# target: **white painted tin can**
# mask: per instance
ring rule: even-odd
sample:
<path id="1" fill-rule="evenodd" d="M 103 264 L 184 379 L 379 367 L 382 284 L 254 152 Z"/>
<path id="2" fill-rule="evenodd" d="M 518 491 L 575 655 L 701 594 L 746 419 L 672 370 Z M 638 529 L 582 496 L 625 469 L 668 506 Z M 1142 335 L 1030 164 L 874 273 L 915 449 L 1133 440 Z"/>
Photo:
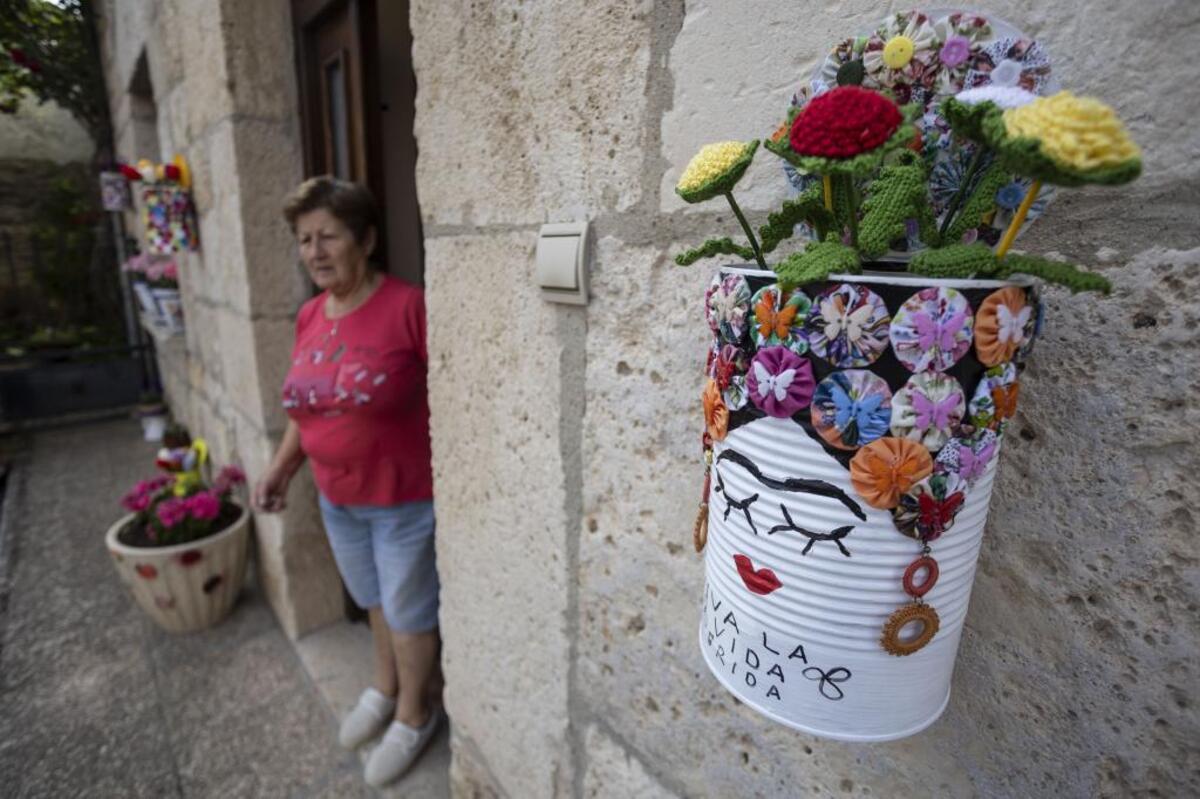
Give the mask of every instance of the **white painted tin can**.
<path id="1" fill-rule="evenodd" d="M 935 722 L 948 704 L 953 670 L 966 615 L 998 460 L 996 456 L 976 478 L 950 529 L 930 545 L 941 574 L 922 600 L 937 610 L 941 625 L 931 642 L 911 655 L 895 656 L 881 646 L 881 632 L 892 613 L 913 601 L 901 585 L 906 568 L 920 555 L 921 543 L 900 533 L 889 511 L 870 507 L 853 489 L 848 468 L 795 419 L 764 417 L 733 427 L 723 440 L 714 442 L 707 543 L 704 551 L 706 579 L 699 636 L 704 659 L 717 679 L 743 703 L 778 722 L 806 733 L 846 741 L 888 741 L 915 734 Z M 835 276 L 836 281 L 918 288 L 935 285 L 990 290 L 1013 284 L 994 281 L 939 281 L 913 276 Z M 766 277 L 771 273 L 739 270 L 744 275 Z"/>

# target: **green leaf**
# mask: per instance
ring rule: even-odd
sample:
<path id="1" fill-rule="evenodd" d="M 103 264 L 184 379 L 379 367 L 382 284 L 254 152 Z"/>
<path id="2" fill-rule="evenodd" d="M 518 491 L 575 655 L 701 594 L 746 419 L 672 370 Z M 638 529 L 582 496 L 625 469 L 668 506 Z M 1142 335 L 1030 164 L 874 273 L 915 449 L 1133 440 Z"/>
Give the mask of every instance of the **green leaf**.
<path id="1" fill-rule="evenodd" d="M 905 237 L 907 219 L 920 219 L 922 208 L 927 208 L 926 189 L 926 171 L 922 163 L 915 157 L 903 163 L 884 167 L 877 178 L 869 184 L 867 197 L 863 204 L 863 216 L 858 233 L 858 250 L 864 259 L 873 259 L 886 252 L 892 241 Z"/>
<path id="2" fill-rule="evenodd" d="M 995 256 L 990 247 L 981 243 L 955 244 L 943 247 L 923 250 L 914 255 L 909 264 L 909 272 L 935 278 L 961 278 L 986 277 L 994 275 L 998 268 Z"/>
<path id="3" fill-rule="evenodd" d="M 1048 282 L 1067 287 L 1073 292 L 1090 291 L 1099 291 L 1106 294 L 1110 293 L 1112 286 L 1109 280 L 1100 275 L 1082 271 L 1076 265 L 1050 260 L 1037 256 L 1015 253 L 1010 253 L 999 262 L 998 269 L 1001 277 L 1007 277 L 1013 274 L 1024 274 L 1036 277 Z"/>
<path id="4" fill-rule="evenodd" d="M 831 274 L 838 273 L 857 274 L 861 273 L 861 262 L 857 251 L 836 241 L 809 242 L 804 252 L 794 253 L 775 267 L 782 288 L 786 290 L 812 282 L 824 280 Z"/>
<path id="5" fill-rule="evenodd" d="M 995 199 L 997 192 L 1011 180 L 1011 176 L 998 160 L 994 160 L 980 178 L 976 186 L 962 206 L 943 239 L 944 242 L 959 242 L 966 231 L 977 228 L 982 224 L 984 216 L 995 208 Z"/>
<path id="6" fill-rule="evenodd" d="M 698 247 L 679 254 L 675 257 L 676 263 L 681 266 L 687 266 L 700 259 L 722 254 L 737 255 L 748 261 L 753 261 L 756 256 L 750 247 L 738 244 L 728 237 L 708 240 Z"/>
<path id="7" fill-rule="evenodd" d="M 780 242 L 791 237 L 797 224 L 803 222 L 815 228 L 819 239 L 823 239 L 834 224 L 833 214 L 823 205 L 823 185 L 818 181 L 795 199 L 784 202 L 780 210 L 768 216 L 768 224 L 760 228 L 761 247 L 764 253 L 772 252 Z"/>

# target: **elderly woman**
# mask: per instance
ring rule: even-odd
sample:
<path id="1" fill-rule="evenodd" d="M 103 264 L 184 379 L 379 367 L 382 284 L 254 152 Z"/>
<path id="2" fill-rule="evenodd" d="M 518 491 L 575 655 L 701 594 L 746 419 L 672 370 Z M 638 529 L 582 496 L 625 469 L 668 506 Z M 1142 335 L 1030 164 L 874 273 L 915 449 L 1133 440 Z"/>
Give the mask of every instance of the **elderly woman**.
<path id="1" fill-rule="evenodd" d="M 321 176 L 304 182 L 287 201 L 284 213 L 297 238 L 301 260 L 320 292 L 299 310 L 290 370 L 283 386 L 283 402 L 290 419 L 278 451 L 254 491 L 254 504 L 265 513 L 282 510 L 290 480 L 307 457 L 320 494 L 319 503 L 328 538 L 345 585 L 356 602 L 368 611 L 374 643 L 374 679 L 342 724 L 339 741 L 348 748 L 356 748 L 387 727 L 381 742 L 368 759 L 365 779 L 376 787 L 397 778 L 413 762 L 436 730 L 440 712 L 427 698 L 438 665 L 438 582 L 434 551 L 434 516 L 426 387 L 425 314 L 421 289 L 369 268 L 368 259 L 377 241 L 377 211 L 368 190 L 352 183 Z"/>

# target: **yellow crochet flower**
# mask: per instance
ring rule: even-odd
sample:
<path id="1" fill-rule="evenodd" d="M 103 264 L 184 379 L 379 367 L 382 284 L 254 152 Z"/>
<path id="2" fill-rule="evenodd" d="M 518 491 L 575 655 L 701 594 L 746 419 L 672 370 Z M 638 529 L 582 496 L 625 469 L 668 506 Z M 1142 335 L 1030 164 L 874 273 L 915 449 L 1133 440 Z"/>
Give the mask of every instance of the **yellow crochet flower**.
<path id="1" fill-rule="evenodd" d="M 742 176 L 751 162 L 759 141 L 753 140 L 749 142 L 729 141 L 706 145 L 693 157 L 685 169 L 676 186 L 676 192 L 688 203 L 699 202 L 720 194 L 728 193 Z"/>
<path id="2" fill-rule="evenodd" d="M 1075 96 L 1071 92 L 1063 91 L 1049 97 L 1039 98 L 1023 106 L 1006 110 L 1003 115 L 1005 130 L 1010 137 L 1035 139 L 1039 142 L 1042 153 L 1063 168 L 1080 173 L 1092 173 L 1118 167 L 1140 158 L 1140 151 L 1111 107 L 1095 99 Z"/>

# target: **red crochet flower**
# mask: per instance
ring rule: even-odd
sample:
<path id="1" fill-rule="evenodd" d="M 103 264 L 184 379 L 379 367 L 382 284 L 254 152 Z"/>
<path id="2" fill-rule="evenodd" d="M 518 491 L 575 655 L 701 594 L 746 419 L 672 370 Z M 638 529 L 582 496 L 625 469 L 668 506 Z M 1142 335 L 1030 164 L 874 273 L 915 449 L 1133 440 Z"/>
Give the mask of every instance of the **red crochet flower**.
<path id="1" fill-rule="evenodd" d="M 879 93 L 852 85 L 839 87 L 813 98 L 796 118 L 789 133 L 792 150 L 801 155 L 843 159 L 850 158 L 877 148 L 889 139 L 902 122 L 901 112 L 895 103 Z"/>

